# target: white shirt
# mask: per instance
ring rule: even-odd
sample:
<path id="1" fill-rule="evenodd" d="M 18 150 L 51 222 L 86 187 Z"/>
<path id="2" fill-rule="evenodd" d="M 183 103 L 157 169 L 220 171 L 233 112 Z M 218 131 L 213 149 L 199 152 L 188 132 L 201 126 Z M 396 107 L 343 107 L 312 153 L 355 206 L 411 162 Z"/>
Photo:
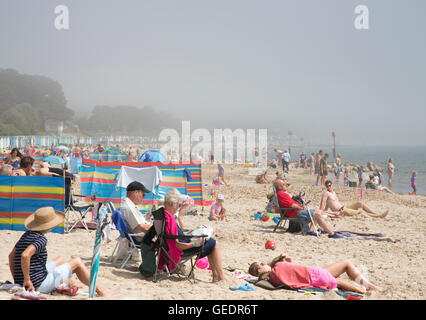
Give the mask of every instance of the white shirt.
<path id="1" fill-rule="evenodd" d="M 141 213 L 137 207 L 133 202 L 133 201 L 126 197 L 123 201 L 119 209 L 121 213 L 123 218 L 126 222 L 128 226 L 132 233 L 139 233 L 141 232 L 136 230 L 137 226 L 141 224 L 152 224 L 145 217 L 143 213 Z M 135 237 L 136 240 L 141 241 L 141 237 Z"/>

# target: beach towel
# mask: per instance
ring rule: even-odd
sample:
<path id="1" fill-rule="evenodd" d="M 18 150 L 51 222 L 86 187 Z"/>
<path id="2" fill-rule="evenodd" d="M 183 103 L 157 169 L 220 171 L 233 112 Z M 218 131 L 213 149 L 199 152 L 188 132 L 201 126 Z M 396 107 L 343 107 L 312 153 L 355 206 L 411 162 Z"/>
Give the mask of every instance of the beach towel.
<path id="1" fill-rule="evenodd" d="M 285 285 L 281 285 L 277 287 L 273 286 L 268 280 L 261 280 L 259 281 L 257 277 L 254 277 L 249 279 L 245 279 L 246 281 L 255 285 L 262 288 L 269 290 L 273 290 L 284 289 L 292 291 L 296 291 L 300 293 L 307 294 L 323 294 L 327 292 L 334 292 L 345 299 L 361 299 L 364 295 L 351 291 L 347 291 L 337 288 L 330 290 L 312 287 L 313 288 L 309 288 L 297 289 L 291 288 Z"/>
<path id="2" fill-rule="evenodd" d="M 362 233 L 347 231 L 335 231 L 335 233 L 341 236 L 345 239 L 352 239 L 367 240 L 386 241 L 394 243 L 399 242 L 400 242 L 400 239 L 392 239 L 384 234 L 380 233 Z"/>
<path id="3" fill-rule="evenodd" d="M 162 178 L 162 174 L 158 167 L 137 168 L 125 166 L 121 166 L 117 179 L 117 187 L 126 188 L 131 182 L 136 181 L 141 183 L 155 194 L 158 194 L 158 186 Z"/>
<path id="4" fill-rule="evenodd" d="M 234 278 L 245 280 L 250 279 L 256 279 L 257 281 L 257 277 L 255 277 L 242 270 L 237 270 L 233 269 L 232 273 L 231 271 L 231 276 Z"/>
<path id="5" fill-rule="evenodd" d="M 165 230 L 165 234 L 170 235 L 178 235 L 178 231 L 176 221 L 173 215 L 166 210 L 164 210 L 166 227 Z M 169 248 L 169 254 L 172 259 L 177 263 L 179 262 L 183 251 L 176 247 L 176 239 L 166 239 L 167 244 Z M 166 255 L 162 252 L 157 266 L 161 269 L 163 268 L 166 262 Z M 170 271 L 174 270 L 176 266 L 170 259 L 169 261 L 168 267 Z"/>

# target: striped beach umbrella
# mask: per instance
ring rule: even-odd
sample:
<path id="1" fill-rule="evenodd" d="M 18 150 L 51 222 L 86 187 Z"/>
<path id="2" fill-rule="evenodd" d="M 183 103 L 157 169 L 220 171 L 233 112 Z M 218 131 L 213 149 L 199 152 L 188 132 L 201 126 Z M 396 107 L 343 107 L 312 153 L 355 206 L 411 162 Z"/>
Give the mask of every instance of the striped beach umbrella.
<path id="1" fill-rule="evenodd" d="M 91 264 L 90 276 L 89 289 L 89 298 L 93 298 L 95 295 L 96 284 L 99 268 L 101 242 L 104 228 L 110 223 L 110 218 L 113 211 L 115 210 L 114 207 L 110 201 L 106 201 L 99 207 L 97 217 L 97 227 L 95 239 L 95 243 L 93 253 Z"/>

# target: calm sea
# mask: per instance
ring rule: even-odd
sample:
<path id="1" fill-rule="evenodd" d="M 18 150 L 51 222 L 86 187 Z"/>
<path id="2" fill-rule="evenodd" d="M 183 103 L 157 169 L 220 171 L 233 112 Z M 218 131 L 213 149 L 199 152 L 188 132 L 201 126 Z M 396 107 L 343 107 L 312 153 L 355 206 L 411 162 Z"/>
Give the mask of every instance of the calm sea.
<path id="1" fill-rule="evenodd" d="M 388 185 L 387 164 L 390 157 L 396 169 L 392 182 L 392 190 L 397 193 L 407 193 L 412 191 L 410 180 L 413 171 L 417 171 L 417 194 L 421 194 L 426 195 L 426 146 L 420 146 L 380 147 L 336 146 L 336 154 L 341 153 L 343 164 L 348 163 L 352 163 L 365 165 L 370 161 L 382 168 L 385 169 L 384 174 L 385 181 L 384 185 L 389 187 Z M 333 150 L 332 146 L 328 147 L 322 147 L 291 147 L 291 157 L 293 162 L 298 159 L 302 151 L 309 155 L 312 152 L 318 152 L 320 149 L 329 154 L 329 163 L 334 163 Z M 272 148 L 269 152 L 269 158 L 273 158 L 275 154 Z"/>

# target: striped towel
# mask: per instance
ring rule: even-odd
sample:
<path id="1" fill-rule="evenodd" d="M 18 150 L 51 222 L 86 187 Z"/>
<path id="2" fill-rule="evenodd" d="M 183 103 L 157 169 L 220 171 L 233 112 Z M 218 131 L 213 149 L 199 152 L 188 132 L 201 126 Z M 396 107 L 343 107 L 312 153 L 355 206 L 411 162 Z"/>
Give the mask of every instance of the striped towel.
<path id="1" fill-rule="evenodd" d="M 348 231 L 336 231 L 334 232 L 342 236 L 346 239 L 352 239 L 367 240 L 386 241 L 394 243 L 399 242 L 400 242 L 400 239 L 392 239 L 384 234 L 380 233 L 360 233 Z"/>

